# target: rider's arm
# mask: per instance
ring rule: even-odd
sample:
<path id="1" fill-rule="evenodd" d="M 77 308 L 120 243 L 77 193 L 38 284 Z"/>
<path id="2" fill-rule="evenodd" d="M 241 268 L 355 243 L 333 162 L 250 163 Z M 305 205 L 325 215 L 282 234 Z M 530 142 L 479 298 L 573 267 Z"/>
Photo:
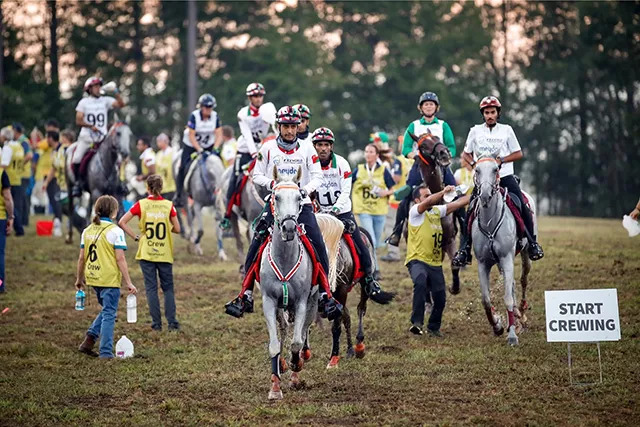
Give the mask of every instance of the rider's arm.
<path id="1" fill-rule="evenodd" d="M 322 185 L 323 181 L 323 174 L 319 159 L 316 153 L 315 148 L 314 149 L 310 143 L 306 145 L 308 151 L 307 158 L 307 165 L 309 172 L 309 182 L 302 188 L 309 194 L 315 191 Z"/>
<path id="2" fill-rule="evenodd" d="M 114 94 L 115 100 L 115 102 L 113 102 L 112 107 L 113 108 L 123 108 L 126 104 L 126 103 L 121 96 L 119 92 L 117 92 Z"/>
<path id="3" fill-rule="evenodd" d="M 188 137 L 191 143 L 193 148 L 199 153 L 200 152 L 204 150 L 199 146 L 199 145 L 196 139 L 196 134 L 195 129 L 189 128 L 188 131 Z"/>
<path id="4" fill-rule="evenodd" d="M 473 153 L 475 149 L 475 127 L 471 127 L 468 134 L 463 151 L 463 157 L 472 167 L 475 166 L 475 162 Z"/>
<path id="5" fill-rule="evenodd" d="M 96 126 L 92 125 L 84 120 L 84 113 L 80 111 L 76 111 L 76 125 L 82 127 L 87 127 L 94 131 L 98 131 L 98 129 Z"/>
<path id="6" fill-rule="evenodd" d="M 457 153 L 454 136 L 452 131 L 450 127 L 447 122 L 443 122 L 443 138 L 445 146 L 449 149 L 452 157 L 455 157 Z"/>
<path id="7" fill-rule="evenodd" d="M 414 126 L 413 121 L 405 131 L 403 139 L 403 144 L 402 153 L 406 158 L 410 158 L 414 157 L 409 155 L 413 153 L 413 147 L 414 141 L 408 133 L 414 133 Z"/>
<path id="8" fill-rule="evenodd" d="M 256 155 L 258 150 L 252 135 L 249 125 L 245 122 L 243 113 L 245 110 L 244 108 L 239 111 L 237 118 L 240 130 L 245 143 L 251 155 L 254 156 Z"/>
<path id="9" fill-rule="evenodd" d="M 344 163 L 340 162 L 339 163 L 341 173 L 342 173 L 340 182 L 341 186 L 341 193 L 340 195 L 334 204 L 333 208 L 339 213 L 343 213 L 350 202 L 350 198 L 352 185 L 351 172 L 350 168 L 349 163 L 345 161 Z"/>
<path id="10" fill-rule="evenodd" d="M 523 158 L 523 154 L 522 151 L 516 151 L 505 157 L 499 159 L 500 163 L 501 164 L 509 162 L 513 162 L 519 160 Z"/>
<path id="11" fill-rule="evenodd" d="M 222 131 L 219 115 L 217 118 L 216 124 L 216 128 L 214 131 L 214 147 L 217 151 L 220 148 L 223 142 Z"/>
<path id="12" fill-rule="evenodd" d="M 507 144 L 507 148 L 510 154 L 505 157 L 500 159 L 501 163 L 512 162 L 519 160 L 523 158 L 523 154 L 521 148 L 514 131 L 512 127 L 508 125 L 507 132 L 508 130 L 508 135 L 506 143 Z"/>
<path id="13" fill-rule="evenodd" d="M 256 161 L 255 166 L 253 170 L 253 178 L 254 184 L 259 185 L 271 190 L 271 184 L 273 180 L 272 175 L 272 171 L 267 171 L 268 144 L 264 144 L 261 148 Z"/>

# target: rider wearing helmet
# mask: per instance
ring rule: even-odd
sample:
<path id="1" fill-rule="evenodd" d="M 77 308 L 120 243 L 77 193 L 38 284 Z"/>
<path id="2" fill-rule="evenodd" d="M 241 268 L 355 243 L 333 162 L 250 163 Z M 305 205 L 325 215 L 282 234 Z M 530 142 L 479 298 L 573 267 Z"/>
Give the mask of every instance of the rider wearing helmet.
<path id="1" fill-rule="evenodd" d="M 240 109 L 237 115 L 240 130 L 241 134 L 237 142 L 237 152 L 234 164 L 234 172 L 231 176 L 227 191 L 227 208 L 224 219 L 220 224 L 221 229 L 228 229 L 230 225 L 231 210 L 233 206 L 234 196 L 236 192 L 240 178 L 246 165 L 256 158 L 258 151 L 258 146 L 268 134 L 270 127 L 273 123 L 275 108 L 272 103 L 268 103 L 264 104 L 264 97 L 266 93 L 264 86 L 260 83 L 250 83 L 246 89 L 246 95 L 249 101 L 248 105 Z"/>
<path id="2" fill-rule="evenodd" d="M 491 96 L 485 96 L 479 104 L 480 111 L 483 117 L 484 123 L 472 127 L 469 132 L 462 157 L 473 167 L 477 159 L 484 153 L 490 154 L 498 153 L 497 161 L 499 166 L 500 186 L 504 188 L 510 193 L 514 194 L 520 199 L 522 215 L 529 244 L 529 256 L 531 260 L 541 259 L 544 255 L 542 248 L 537 242 L 534 232 L 532 215 L 525 203 L 518 183 L 514 176 L 514 169 L 513 162 L 523 158 L 521 148 L 514 132 L 510 125 L 498 123 L 501 110 L 501 104 L 498 98 Z M 456 266 L 463 266 L 471 263 L 471 238 L 465 221 L 462 231 L 461 247 L 451 263 Z M 475 198 L 476 194 L 475 188 L 471 198 Z"/>
<path id="3" fill-rule="evenodd" d="M 414 158 L 418 150 L 417 146 L 410 134 L 417 136 L 429 132 L 441 140 L 449 150 L 452 157 L 456 156 L 456 150 L 454 137 L 450 127 L 444 120 L 439 119 L 435 116 L 440 107 L 439 99 L 436 93 L 427 91 L 420 96 L 417 108 L 422 117 L 410 123 L 404 134 L 402 154 L 408 158 Z M 419 162 L 415 161 L 409 172 L 405 186 L 396 193 L 400 192 L 403 197 L 396 214 L 396 220 L 393 231 L 386 243 L 398 247 L 404 224 L 409 214 L 409 205 L 411 201 L 411 188 L 423 182 L 419 167 Z M 446 166 L 443 170 L 444 185 L 456 185 L 455 179 L 450 169 Z"/>
<path id="4" fill-rule="evenodd" d="M 217 103 L 215 97 L 208 93 L 201 95 L 198 101 L 199 108 L 193 111 L 190 116 L 183 134 L 183 146 L 180 164 L 176 181 L 176 194 L 174 198 L 174 207 L 183 207 L 185 203 L 184 192 L 184 180 L 191 160 L 194 153 L 200 154 L 206 157 L 215 149 L 219 147 L 222 141 L 220 118 L 215 110 Z"/>
<path id="5" fill-rule="evenodd" d="M 314 247 L 316 255 L 325 276 L 328 272 L 329 261 L 325 245 L 313 211 L 309 194 L 321 187 L 323 180 L 322 171 L 317 154 L 310 144 L 300 144 L 297 137 L 297 128 L 301 120 L 300 113 L 291 106 L 284 106 L 278 112 L 276 118 L 279 136 L 264 143 L 259 152 L 253 174 L 254 183 L 271 191 L 275 183 L 272 177 L 274 167 L 278 167 L 278 173 L 282 175 L 291 175 L 301 171 L 300 188 L 302 199 L 302 207 L 297 221 L 304 226 L 305 232 Z M 259 248 L 267 237 L 273 221 L 273 213 L 267 208 L 260 218 L 255 228 L 255 233 L 245 261 L 245 273 L 248 274 L 243 282 L 243 288 L 238 297 L 225 305 L 227 314 L 240 318 L 244 312 L 253 312 L 253 300 L 252 293 L 254 282 L 254 276 L 250 274 L 253 263 L 261 261 L 256 259 Z M 332 297 L 327 280 L 319 280 L 321 286 L 319 308 L 329 319 L 333 320 L 341 315 L 342 306 Z"/>
<path id="6" fill-rule="evenodd" d="M 361 281 L 364 292 L 369 296 L 375 295 L 381 291 L 379 284 L 374 278 L 374 269 L 372 264 L 369 250 L 363 239 L 352 211 L 351 194 L 352 182 L 350 165 L 345 158 L 334 153 L 333 148 L 335 140 L 334 133 L 328 128 L 322 127 L 315 130 L 311 136 L 311 141 L 318 154 L 323 174 L 323 183 L 316 191 L 316 201 L 320 206 L 321 210 L 332 214 L 345 223 L 345 229 L 350 228 L 347 232 L 351 234 L 359 255 L 360 264 L 365 276 Z"/>
<path id="7" fill-rule="evenodd" d="M 311 135 L 309 127 L 310 123 L 310 119 L 312 115 L 310 109 L 306 105 L 302 104 L 296 104 L 293 108 L 297 109 L 301 116 L 301 122 L 298 128 L 298 132 L 297 137 L 301 143 L 311 141 Z"/>
<path id="8" fill-rule="evenodd" d="M 87 79 L 84 85 L 84 92 L 89 95 L 80 100 L 76 108 L 76 125 L 81 127 L 81 128 L 72 158 L 72 167 L 75 177 L 75 183 L 71 193 L 75 197 L 81 196 L 83 183 L 83 177 L 79 176 L 79 166 L 85 153 L 93 144 L 102 140 L 107 133 L 108 115 L 109 110 L 115 108 L 123 108 L 126 104 L 120 95 L 115 82 L 110 82 L 103 86 L 103 80 L 95 75 Z M 105 93 L 110 93 L 115 96 L 101 96 Z"/>

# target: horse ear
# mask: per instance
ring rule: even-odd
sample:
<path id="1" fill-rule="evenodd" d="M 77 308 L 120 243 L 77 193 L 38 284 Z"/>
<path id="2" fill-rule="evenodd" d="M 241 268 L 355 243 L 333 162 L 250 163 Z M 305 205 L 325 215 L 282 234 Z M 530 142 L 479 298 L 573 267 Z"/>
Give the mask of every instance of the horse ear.
<path id="1" fill-rule="evenodd" d="M 277 167 L 278 166 L 274 165 L 273 170 L 273 177 L 274 181 L 278 182 L 278 172 Z"/>
<path id="2" fill-rule="evenodd" d="M 408 132 L 409 136 L 416 142 L 420 141 L 419 140 L 417 136 L 410 132 Z"/>
<path id="3" fill-rule="evenodd" d="M 294 179 L 294 181 L 296 184 L 299 183 L 302 176 L 302 169 L 300 168 L 298 168 L 297 173 Z"/>

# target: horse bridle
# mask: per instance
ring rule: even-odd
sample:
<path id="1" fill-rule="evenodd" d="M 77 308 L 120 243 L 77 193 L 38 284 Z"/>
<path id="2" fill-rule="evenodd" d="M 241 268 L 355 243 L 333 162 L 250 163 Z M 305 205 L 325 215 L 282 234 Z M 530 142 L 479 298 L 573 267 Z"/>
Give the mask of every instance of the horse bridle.
<path id="1" fill-rule="evenodd" d="M 297 185 L 285 183 L 286 184 L 277 184 L 273 187 L 272 192 L 272 197 L 270 198 L 271 210 L 274 220 L 275 225 L 279 227 L 283 225 L 287 221 L 294 221 L 297 229 L 298 223 L 297 219 L 302 210 L 302 204 L 299 205 L 297 215 L 290 214 L 286 216 L 280 220 L 277 215 L 275 211 L 275 202 L 276 194 L 277 190 L 286 189 L 294 189 L 298 191 L 300 190 Z"/>
<path id="2" fill-rule="evenodd" d="M 499 187 L 499 181 L 497 179 L 492 186 L 490 195 L 491 199 L 498 191 Z M 473 178 L 475 187 L 480 189 L 479 190 L 478 196 L 480 196 L 481 195 L 483 190 L 483 186 L 477 182 L 476 176 L 474 172 L 474 176 Z M 496 160 L 492 158 L 482 158 L 476 162 L 476 164 L 489 161 L 493 162 L 497 164 Z"/>

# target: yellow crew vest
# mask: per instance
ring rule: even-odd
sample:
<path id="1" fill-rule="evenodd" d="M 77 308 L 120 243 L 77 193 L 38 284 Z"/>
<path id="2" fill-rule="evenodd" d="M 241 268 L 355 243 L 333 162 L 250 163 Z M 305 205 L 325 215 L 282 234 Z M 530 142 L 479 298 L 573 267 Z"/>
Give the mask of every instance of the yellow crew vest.
<path id="1" fill-rule="evenodd" d="M 53 151 L 52 156 L 52 165 L 55 170 L 55 176 L 58 185 L 61 191 L 67 191 L 66 179 L 65 174 L 65 148 L 63 145 L 59 145 L 59 147 Z"/>
<path id="2" fill-rule="evenodd" d="M 140 232 L 140 239 L 136 256 L 136 260 L 144 260 L 152 262 L 160 262 L 173 263 L 173 243 L 171 230 L 172 226 L 170 220 L 172 202 L 164 199 L 160 200 L 155 200 L 146 198 L 139 201 L 141 213 L 139 222 Z"/>
<path id="3" fill-rule="evenodd" d="M 5 220 L 9 217 L 7 217 L 6 206 L 4 196 L 1 189 L 0 190 L 0 220 Z M 2 169 L 1 171 L 0 169 L 0 176 L 3 172 Z M 4 230 L 0 230 L 0 232 L 4 232 Z"/>
<path id="4" fill-rule="evenodd" d="M 156 153 L 156 169 L 158 174 L 162 177 L 163 181 L 163 188 L 162 192 L 165 193 L 175 192 L 177 188 L 176 185 L 173 173 L 173 160 L 171 150 L 165 153 L 162 149 Z"/>
<path id="5" fill-rule="evenodd" d="M 438 208 L 433 208 L 424 212 L 424 220 L 420 226 L 414 226 L 409 222 L 408 227 L 407 250 L 405 265 L 414 260 L 422 261 L 431 266 L 437 267 L 442 265 L 443 255 L 442 245 L 443 233 L 441 222 L 440 212 Z"/>
<path id="6" fill-rule="evenodd" d="M 6 171 L 10 181 L 10 186 L 21 186 L 21 178 L 23 169 L 25 152 L 20 142 L 14 141 L 9 142 L 9 146 L 12 150 L 12 155 L 11 160 L 8 166 L 6 167 Z"/>
<path id="7" fill-rule="evenodd" d="M 371 192 L 373 186 L 377 186 L 386 190 L 386 185 L 384 179 L 384 173 L 385 169 L 382 165 L 375 169 L 371 177 L 369 177 L 365 164 L 362 164 L 357 166 L 357 176 L 352 188 L 352 198 L 353 206 L 352 210 L 354 214 L 386 215 L 388 211 L 388 197 L 380 198 Z"/>
<path id="8" fill-rule="evenodd" d="M 467 185 L 469 188 L 466 194 L 469 195 L 472 193 L 474 186 L 474 182 L 473 178 L 474 172 L 470 171 L 463 167 L 459 168 L 460 174 L 460 183 L 463 184 Z"/>
<path id="9" fill-rule="evenodd" d="M 32 162 L 30 161 L 23 161 L 22 169 L 21 174 L 21 179 L 29 179 L 31 178 L 32 170 Z M 28 144 L 30 143 L 28 139 L 24 138 L 23 140 Z M 27 152 L 24 152 L 24 156 L 26 156 Z M 20 139 L 18 142 L 21 143 Z"/>
<path id="10" fill-rule="evenodd" d="M 117 265 L 114 246 L 107 240 L 106 233 L 112 228 L 117 226 L 113 223 L 102 220 L 100 225 L 92 224 L 84 230 L 84 236 L 85 264 L 84 272 L 87 285 L 98 287 L 121 287 L 122 275 Z"/>
<path id="11" fill-rule="evenodd" d="M 47 140 L 43 140 L 38 144 L 38 148 L 36 151 L 38 154 L 38 160 L 36 166 L 35 176 L 35 180 L 38 181 L 46 179 L 47 175 L 50 170 L 52 166 L 53 154 L 52 156 L 53 150 L 48 144 Z"/>

